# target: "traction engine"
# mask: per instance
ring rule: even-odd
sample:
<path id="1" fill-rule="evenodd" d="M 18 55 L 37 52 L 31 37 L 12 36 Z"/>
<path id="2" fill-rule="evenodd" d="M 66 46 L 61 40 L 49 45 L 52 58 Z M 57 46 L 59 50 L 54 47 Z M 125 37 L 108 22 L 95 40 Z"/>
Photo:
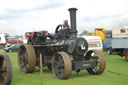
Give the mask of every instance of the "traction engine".
<path id="1" fill-rule="evenodd" d="M 97 50 L 92 50 L 88 51 L 88 45 L 87 41 L 83 38 L 77 37 L 76 18 L 76 8 L 71 8 L 69 9 L 70 15 L 71 28 L 68 24 L 68 22 L 66 19 L 62 25 L 58 25 L 55 30 L 55 35 L 49 35 L 51 34 L 44 31 L 40 32 L 34 32 L 33 36 L 30 36 L 26 45 L 22 45 L 19 49 L 18 54 L 18 60 L 19 66 L 21 71 L 25 73 L 30 73 L 34 72 L 35 66 L 40 66 L 40 54 L 42 54 L 42 58 L 43 66 L 47 66 L 52 71 L 56 78 L 61 79 L 68 79 L 72 72 L 72 70 L 75 70 L 76 72 L 80 72 L 80 70 L 85 70 L 85 69 L 91 74 L 100 74 L 104 71 L 105 67 L 105 62 L 104 57 L 101 51 Z"/>

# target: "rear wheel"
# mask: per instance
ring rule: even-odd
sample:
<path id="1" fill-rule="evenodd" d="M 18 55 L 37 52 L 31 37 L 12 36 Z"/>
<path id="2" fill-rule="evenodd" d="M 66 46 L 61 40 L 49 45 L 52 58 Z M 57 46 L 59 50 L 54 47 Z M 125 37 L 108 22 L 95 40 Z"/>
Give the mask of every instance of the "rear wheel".
<path id="1" fill-rule="evenodd" d="M 69 78 L 70 74 L 71 76 L 72 69 L 72 65 L 70 57 L 67 53 L 63 52 L 57 52 L 54 56 L 52 62 L 52 70 L 56 78 L 61 79 L 65 79 Z"/>
<path id="2" fill-rule="evenodd" d="M 125 54 L 125 60 L 128 61 L 128 49 Z"/>
<path id="3" fill-rule="evenodd" d="M 107 49 L 107 54 L 110 55 L 112 54 L 112 51 L 109 49 Z"/>
<path id="4" fill-rule="evenodd" d="M 3 85 L 10 85 L 12 80 L 12 67 L 11 62 L 8 55 L 0 55 L 0 85 L 2 84 Z"/>
<path id="5" fill-rule="evenodd" d="M 11 48 L 9 51 L 10 52 L 12 52 Z"/>
<path id="6" fill-rule="evenodd" d="M 23 45 L 19 48 L 18 55 L 18 60 L 19 66 L 21 71 L 25 73 L 30 73 L 34 71 L 36 63 L 36 57 L 34 47 L 33 49 L 32 45 Z"/>
<path id="7" fill-rule="evenodd" d="M 88 68 L 87 70 L 89 74 L 100 74 L 104 72 L 105 67 L 106 63 L 105 65 L 105 60 L 102 52 L 98 50 L 94 50 L 96 51 L 91 51 L 86 55 L 90 56 L 90 59 L 94 59 L 98 62 L 96 62 L 96 67 L 92 68 Z"/>

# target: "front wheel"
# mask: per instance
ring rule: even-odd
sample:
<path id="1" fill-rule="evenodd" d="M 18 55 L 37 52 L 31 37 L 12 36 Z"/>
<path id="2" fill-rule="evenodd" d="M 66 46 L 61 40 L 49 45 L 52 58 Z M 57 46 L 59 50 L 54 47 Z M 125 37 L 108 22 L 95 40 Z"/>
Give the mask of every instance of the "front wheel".
<path id="1" fill-rule="evenodd" d="M 70 74 L 71 76 L 72 68 L 72 63 L 69 55 L 65 52 L 59 52 L 55 53 L 55 54 L 52 61 L 52 70 L 56 78 L 61 79 L 65 79 L 69 78 Z"/>

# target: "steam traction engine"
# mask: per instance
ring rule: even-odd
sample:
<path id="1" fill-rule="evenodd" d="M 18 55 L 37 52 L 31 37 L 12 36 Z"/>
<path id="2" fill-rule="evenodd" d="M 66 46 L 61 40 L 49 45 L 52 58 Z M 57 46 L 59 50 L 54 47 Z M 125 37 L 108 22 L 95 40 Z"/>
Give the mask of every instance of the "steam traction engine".
<path id="1" fill-rule="evenodd" d="M 30 73 L 34 71 L 35 67 L 36 66 L 40 66 L 40 54 L 42 54 L 43 58 L 42 60 L 43 64 L 43 66 L 47 66 L 50 69 L 52 69 L 53 73 L 57 79 L 67 79 L 70 75 L 73 69 L 74 70 L 77 72 L 80 72 L 80 70 L 87 69 L 88 73 L 93 74 L 100 74 L 104 71 L 105 67 L 105 62 L 104 57 L 101 51 L 95 50 L 88 51 L 88 46 L 87 41 L 83 38 L 81 38 L 77 37 L 76 20 L 76 8 L 71 8 L 69 9 L 71 21 L 71 28 L 69 27 L 67 19 L 66 22 L 65 20 L 63 25 L 59 25 L 57 26 L 55 31 L 55 35 L 50 35 L 50 33 L 46 33 L 45 31 L 39 32 L 35 32 L 32 37 L 31 35 L 28 40 L 27 45 L 22 45 L 19 50 L 18 53 L 18 58 L 19 66 L 22 72 L 26 73 Z"/>
<path id="2" fill-rule="evenodd" d="M 0 55 L 0 85 L 11 85 L 12 77 L 12 69 L 11 62 L 8 55 Z"/>

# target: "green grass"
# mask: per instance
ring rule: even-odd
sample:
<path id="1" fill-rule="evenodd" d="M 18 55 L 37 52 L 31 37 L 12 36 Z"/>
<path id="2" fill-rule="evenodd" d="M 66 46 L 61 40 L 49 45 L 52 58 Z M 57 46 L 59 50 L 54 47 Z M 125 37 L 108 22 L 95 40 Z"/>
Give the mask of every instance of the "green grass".
<path id="1" fill-rule="evenodd" d="M 105 51 L 104 53 L 106 61 L 106 68 L 103 74 L 99 75 L 92 75 L 88 74 L 86 70 L 81 71 L 79 75 L 74 72 L 73 70 L 72 74 L 68 80 L 59 80 L 55 78 L 51 71 L 50 71 L 46 68 L 43 69 L 43 85 L 128 85 L 128 62 L 125 61 L 125 59 L 120 57 L 116 55 L 107 55 Z M 15 52 L 9 53 L 1 52 L 3 50 L 0 50 L 0 55 L 1 54 L 8 54 L 10 57 L 12 62 L 13 70 L 13 77 L 12 84 L 10 85 L 40 85 L 40 70 L 37 66 L 35 72 L 33 73 L 25 74 L 21 72 L 20 72 L 17 61 L 17 53 Z M 119 74 L 115 74 L 118 73 L 122 74 L 121 75 L 117 75 Z M 116 73 L 112 73 L 113 72 L 115 72 L 116 72 Z M 111 71 L 112 71 L 112 72 L 108 72 Z"/>

